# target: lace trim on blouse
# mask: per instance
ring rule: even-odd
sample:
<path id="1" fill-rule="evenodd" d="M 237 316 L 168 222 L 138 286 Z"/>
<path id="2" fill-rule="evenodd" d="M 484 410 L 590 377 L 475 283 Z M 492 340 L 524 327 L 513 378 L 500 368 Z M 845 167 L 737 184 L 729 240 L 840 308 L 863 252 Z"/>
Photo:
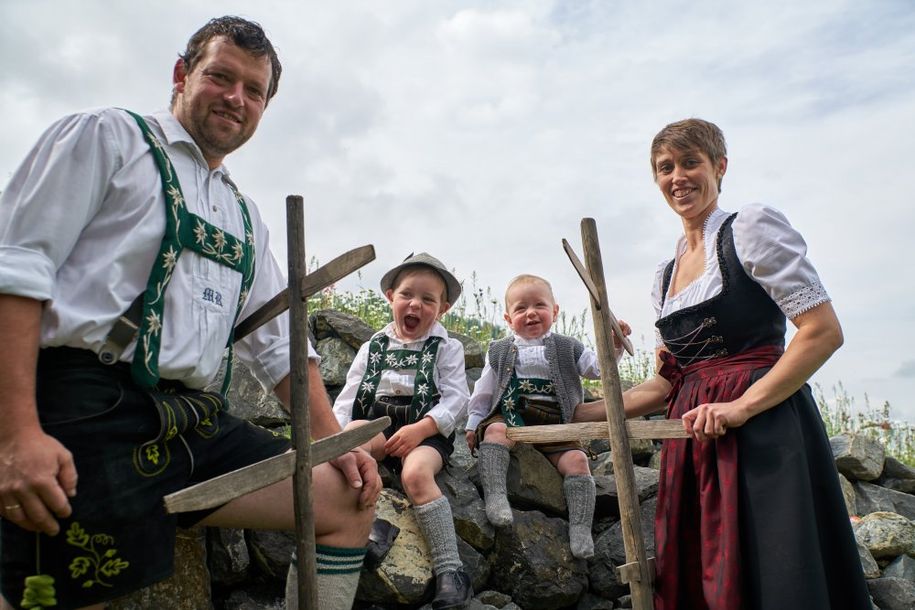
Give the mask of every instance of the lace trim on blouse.
<path id="1" fill-rule="evenodd" d="M 823 303 L 831 301 L 824 287 L 818 282 L 801 287 L 801 288 L 777 301 L 777 304 L 788 319 L 792 319 L 801 314 L 806 312 Z"/>

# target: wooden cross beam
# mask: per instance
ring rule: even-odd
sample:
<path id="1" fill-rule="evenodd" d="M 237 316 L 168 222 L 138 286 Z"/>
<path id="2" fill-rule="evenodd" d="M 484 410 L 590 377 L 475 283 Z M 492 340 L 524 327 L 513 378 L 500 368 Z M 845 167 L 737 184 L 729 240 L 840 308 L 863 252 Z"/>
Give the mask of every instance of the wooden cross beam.
<path id="1" fill-rule="evenodd" d="M 215 508 L 243 495 L 256 491 L 292 476 L 295 468 L 296 455 L 293 450 L 197 484 L 164 497 L 166 513 L 178 513 Z M 364 443 L 390 425 L 390 418 L 384 417 L 372 421 L 363 426 L 334 434 L 311 443 L 311 460 L 313 466 L 329 461 Z"/>

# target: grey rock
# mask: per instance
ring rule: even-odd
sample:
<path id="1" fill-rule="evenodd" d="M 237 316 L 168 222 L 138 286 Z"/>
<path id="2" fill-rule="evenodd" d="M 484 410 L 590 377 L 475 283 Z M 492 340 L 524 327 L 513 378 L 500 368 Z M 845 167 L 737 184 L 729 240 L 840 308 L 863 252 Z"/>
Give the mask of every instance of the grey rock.
<path id="1" fill-rule="evenodd" d="M 436 481 L 444 496 L 449 500 L 454 518 L 455 528 L 457 535 L 476 549 L 487 550 L 493 546 L 495 538 L 495 530 L 486 518 L 485 511 L 485 505 L 476 487 L 470 481 L 465 473 L 451 468 L 445 468 L 436 477 Z"/>
<path id="2" fill-rule="evenodd" d="M 890 456 L 887 456 L 884 463 L 884 469 L 880 477 L 877 481 L 878 485 L 897 491 L 915 495 L 915 469 Z"/>
<path id="3" fill-rule="evenodd" d="M 655 454 L 659 451 L 658 447 L 650 440 L 644 439 L 630 439 L 629 444 L 633 462 L 642 465 L 647 465 Z M 610 452 L 610 447 L 609 440 L 605 439 L 597 439 L 590 442 L 590 450 L 594 453 L 600 455 Z"/>
<path id="4" fill-rule="evenodd" d="M 338 337 L 354 350 L 358 350 L 362 344 L 368 341 L 375 332 L 370 326 L 357 317 L 330 309 L 323 309 L 314 311 L 309 317 L 309 321 L 317 342 L 330 337 Z"/>
<path id="5" fill-rule="evenodd" d="M 491 560 L 493 568 L 492 582 L 499 583 L 517 604 L 526 610 L 553 610 L 574 604 L 587 588 L 588 579 L 585 561 L 572 558 L 568 543 L 568 527 L 564 520 L 547 517 L 537 511 L 514 511 L 514 522 L 512 528 L 499 530 Z"/>
<path id="6" fill-rule="evenodd" d="M 897 578 L 880 578 L 867 581 L 868 589 L 874 601 L 883 610 L 911 610 L 915 605 L 915 582 Z"/>
<path id="7" fill-rule="evenodd" d="M 481 603 L 502 609 L 507 604 L 511 602 L 511 597 L 504 593 L 490 589 L 477 593 L 476 597 Z"/>
<path id="8" fill-rule="evenodd" d="M 595 509 L 595 517 L 604 517 L 619 518 L 619 501 L 616 483 L 614 475 L 594 476 L 597 489 L 597 495 Z M 634 466 L 634 475 L 639 501 L 641 502 L 657 494 L 659 479 L 659 471 L 646 467 Z"/>
<path id="9" fill-rule="evenodd" d="M 145 610 L 151 608 L 179 608 L 191 610 L 210 610 L 210 581 L 206 563 L 206 549 L 204 532 L 202 526 L 186 530 L 178 530 L 175 553 L 175 570 L 173 575 L 165 580 L 134 592 L 110 603 L 108 607 L 112 610 Z"/>
<path id="10" fill-rule="evenodd" d="M 468 388 L 472 394 L 475 387 L 475 383 L 479 380 L 482 374 L 482 368 L 473 367 L 465 370 L 465 373 L 468 385 Z"/>
<path id="11" fill-rule="evenodd" d="M 867 515 L 854 525 L 854 531 L 856 539 L 866 546 L 875 559 L 892 558 L 905 553 L 915 556 L 915 523 L 900 515 L 890 512 L 875 512 Z"/>
<path id="12" fill-rule="evenodd" d="M 281 585 L 274 583 L 272 587 L 265 584 L 256 584 L 245 588 L 232 591 L 222 606 L 223 610 L 285 610 L 286 605 L 284 590 Z"/>
<path id="13" fill-rule="evenodd" d="M 474 591 L 480 590 L 484 588 L 491 575 L 491 567 L 483 555 L 462 539 L 459 536 L 457 540 L 459 555 L 464 566 L 464 570 L 470 577 L 473 585 Z"/>
<path id="14" fill-rule="evenodd" d="M 341 386 L 345 384 L 347 373 L 356 355 L 356 350 L 350 346 L 342 339 L 337 336 L 318 340 L 315 349 L 321 357 L 321 361 L 319 365 L 319 370 L 324 383 L 331 386 Z"/>
<path id="15" fill-rule="evenodd" d="M 449 331 L 449 336 L 460 341 L 464 347 L 465 363 L 465 369 L 483 368 L 485 362 L 485 356 L 482 345 L 473 338 L 455 332 Z"/>
<path id="16" fill-rule="evenodd" d="M 233 367 L 231 384 L 227 393 L 228 403 L 227 412 L 235 416 L 261 426 L 272 428 L 286 424 L 289 420 L 289 416 L 272 393 L 266 393 L 261 385 L 247 367 L 235 358 Z M 209 387 L 213 390 L 219 390 L 222 382 L 220 378 Z"/>
<path id="17" fill-rule="evenodd" d="M 856 539 L 857 548 L 863 571 L 864 577 L 868 579 L 875 578 L 879 578 L 881 575 L 880 568 L 870 551 L 863 543 L 862 541 Z"/>
<path id="18" fill-rule="evenodd" d="M 507 487 L 509 500 L 513 508 L 538 510 L 551 515 L 563 515 L 567 512 L 562 483 L 562 477 L 548 459 L 540 452 L 528 445 L 518 443 L 512 451 L 507 478 Z"/>
<path id="19" fill-rule="evenodd" d="M 463 473 L 470 476 L 475 467 L 477 460 L 471 453 L 467 445 L 465 433 L 462 426 L 455 430 L 454 452 L 449 459 L 449 468 Z"/>
<path id="20" fill-rule="evenodd" d="M 873 512 L 883 511 L 897 513 L 909 519 L 915 519 L 915 496 L 885 488 L 866 482 L 858 481 L 853 484 L 856 494 L 856 506 L 860 515 L 866 515 Z"/>
<path id="21" fill-rule="evenodd" d="M 292 532 L 260 530 L 246 530 L 246 538 L 252 563 L 262 575 L 271 580 L 285 582 L 295 545 L 295 536 Z"/>
<path id="22" fill-rule="evenodd" d="M 660 470 L 661 464 L 661 450 L 652 455 L 647 465 L 647 467 L 657 470 Z"/>
<path id="23" fill-rule="evenodd" d="M 595 556 L 588 561 L 588 566 L 592 590 L 603 598 L 615 599 L 626 593 L 629 589 L 627 584 L 622 583 L 617 572 L 617 567 L 626 564 L 626 557 L 622 534 L 622 525 L 617 521 L 595 539 Z M 654 515 L 656 507 L 656 498 L 652 498 L 642 503 L 639 510 L 640 526 L 647 556 L 652 558 L 655 552 L 654 535 Z"/>
<path id="24" fill-rule="evenodd" d="M 614 608 L 614 604 L 612 600 L 607 599 L 596 596 L 587 591 L 579 600 L 575 610 L 611 610 Z"/>
<path id="25" fill-rule="evenodd" d="M 356 595 L 357 599 L 382 604 L 419 604 L 432 590 L 432 582 L 433 576 L 428 547 L 415 519 L 411 505 L 404 495 L 394 490 L 384 488 L 376 505 L 376 516 L 397 526 L 401 530 L 391 548 L 379 566 L 372 572 L 363 569 Z"/>
<path id="26" fill-rule="evenodd" d="M 889 564 L 883 571 L 883 577 L 901 578 L 915 583 L 915 559 L 904 553 L 898 557 Z"/>
<path id="27" fill-rule="evenodd" d="M 855 490 L 851 482 L 843 475 L 839 472 L 838 476 L 846 510 L 849 516 L 858 516 Z"/>
<path id="28" fill-rule="evenodd" d="M 219 528 L 207 528 L 207 556 L 210 573 L 214 585 L 231 586 L 242 582 L 247 578 L 251 562 L 243 530 Z"/>
<path id="29" fill-rule="evenodd" d="M 882 445 L 862 434 L 845 433 L 829 438 L 837 469 L 848 478 L 854 480 L 872 481 L 878 478 L 883 470 L 884 465 L 885 451 Z"/>

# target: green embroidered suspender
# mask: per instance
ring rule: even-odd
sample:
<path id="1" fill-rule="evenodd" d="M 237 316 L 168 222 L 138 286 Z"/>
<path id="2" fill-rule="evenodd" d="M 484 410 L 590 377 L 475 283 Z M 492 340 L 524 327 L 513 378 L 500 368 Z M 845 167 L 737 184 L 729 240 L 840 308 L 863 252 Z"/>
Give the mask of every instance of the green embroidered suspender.
<path id="1" fill-rule="evenodd" d="M 419 421 L 437 402 L 440 396 L 434 381 L 434 372 L 439 346 L 443 338 L 434 336 L 427 339 L 420 351 L 401 349 L 388 351 L 389 337 L 381 333 L 370 341 L 366 370 L 364 374 L 353 406 L 352 419 L 356 420 L 371 418 L 371 412 L 381 375 L 384 370 L 416 370 L 409 421 L 414 422 Z"/>
<path id="2" fill-rule="evenodd" d="M 229 351 L 227 368 L 222 390 L 227 390 L 230 380 L 234 333 L 234 328 L 253 282 L 255 266 L 254 262 L 255 254 L 251 219 L 244 199 L 231 183 L 227 182 L 235 195 L 243 218 L 246 239 L 242 241 L 187 210 L 177 175 L 161 143 L 140 115 L 126 111 L 136 120 L 149 146 L 160 172 L 166 203 L 166 227 L 161 246 L 143 294 L 143 309 L 137 336 L 137 343 L 131 370 L 134 381 L 142 387 L 151 388 L 159 381 L 158 363 L 163 319 L 164 296 L 178 259 L 185 249 L 190 249 L 209 259 L 241 273 L 242 281 L 236 312 L 227 346 Z"/>
<path id="3" fill-rule="evenodd" d="M 525 425 L 520 408 L 520 396 L 525 395 L 555 396 L 555 389 L 553 383 L 549 379 L 527 378 L 518 378 L 513 372 L 507 387 L 499 402 L 500 411 L 508 426 L 521 426 Z"/>

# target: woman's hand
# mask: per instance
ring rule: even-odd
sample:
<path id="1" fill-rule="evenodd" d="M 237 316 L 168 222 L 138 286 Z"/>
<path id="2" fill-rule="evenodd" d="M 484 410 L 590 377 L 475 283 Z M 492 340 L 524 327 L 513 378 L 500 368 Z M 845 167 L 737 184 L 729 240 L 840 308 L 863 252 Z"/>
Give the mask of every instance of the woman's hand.
<path id="1" fill-rule="evenodd" d="M 717 403 L 705 403 L 687 412 L 681 417 L 685 431 L 696 441 L 703 442 L 723 436 L 729 428 L 735 428 L 743 425 L 750 418 L 747 410 L 742 407 L 739 400 L 729 402 Z"/>

